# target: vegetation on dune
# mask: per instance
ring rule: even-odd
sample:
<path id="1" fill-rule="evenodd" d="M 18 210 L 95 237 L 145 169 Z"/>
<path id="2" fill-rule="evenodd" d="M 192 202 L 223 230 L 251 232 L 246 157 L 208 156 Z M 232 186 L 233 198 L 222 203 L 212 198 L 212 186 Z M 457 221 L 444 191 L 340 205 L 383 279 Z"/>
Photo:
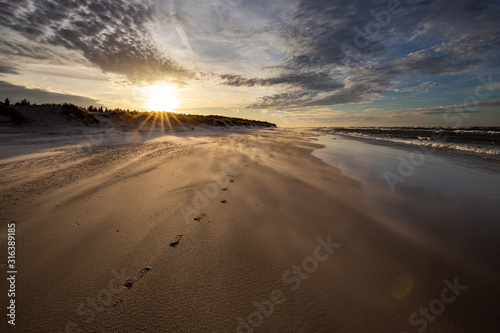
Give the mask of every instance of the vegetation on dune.
<path id="1" fill-rule="evenodd" d="M 244 126 L 276 127 L 275 124 L 264 121 L 253 120 L 219 115 L 205 115 L 187 114 L 168 112 L 159 112 L 155 111 L 145 112 L 134 110 L 116 108 L 112 109 L 102 106 L 96 107 L 92 105 L 86 108 L 67 103 L 61 104 L 47 103 L 41 105 L 50 106 L 62 106 L 61 114 L 67 117 L 68 121 L 76 120 L 89 126 L 99 124 L 99 120 L 93 114 L 99 114 L 103 117 L 108 118 L 116 118 L 119 122 L 128 124 L 164 122 L 172 126 L 182 126 L 186 125 L 193 126 L 218 126 L 222 127 L 239 126 Z M 0 103 L 3 108 L 7 108 L 17 113 L 25 119 L 18 124 L 21 124 L 27 120 L 18 112 L 9 106 L 11 103 L 7 97 L 4 104 Z M 24 106 L 37 105 L 30 103 L 26 98 L 20 102 L 16 102 L 13 106 Z M 22 119 L 18 117 L 15 119 Z"/>
<path id="2" fill-rule="evenodd" d="M 16 106 L 28 106 L 32 104 L 26 99 L 23 99 L 22 101 L 14 103 L 13 105 Z M 11 106 L 11 103 L 9 99 L 7 97 L 3 103 L 3 104 L 7 106 Z M 2 104 L 1 102 L 0 104 Z"/>
<path id="3" fill-rule="evenodd" d="M 20 113 L 13 108 L 5 104 L 1 103 L 0 104 L 0 123 L 9 123 L 13 124 L 18 125 L 18 126 L 28 122 L 26 118 Z"/>
<path id="4" fill-rule="evenodd" d="M 110 111 L 106 112 L 103 112 L 101 115 L 102 117 L 110 119 L 116 119 L 121 122 L 124 123 L 132 124 L 137 123 L 138 120 L 134 116 L 129 113 L 125 111 Z"/>
<path id="5" fill-rule="evenodd" d="M 240 118 L 223 116 L 221 115 L 208 115 L 186 114 L 170 112 L 165 112 L 151 111 L 147 112 L 134 110 L 115 108 L 117 109 L 110 109 L 106 107 L 95 107 L 91 105 L 86 110 L 90 112 L 94 112 L 106 114 L 112 112 L 116 114 L 124 113 L 133 116 L 138 120 L 151 122 L 158 121 L 158 119 L 162 119 L 169 120 L 172 125 L 184 125 L 182 124 L 197 125 L 224 126 L 249 126 L 247 125 L 270 127 L 276 127 L 275 124 L 264 121 L 252 120 Z"/>
<path id="6" fill-rule="evenodd" d="M 62 105 L 62 109 L 61 114 L 67 117 L 68 121 L 76 120 L 85 124 L 86 125 L 95 125 L 99 124 L 99 121 L 92 115 L 87 111 L 79 107 L 72 104 L 68 104 L 66 103 Z"/>
<path id="7" fill-rule="evenodd" d="M 155 122 L 161 119 L 163 119 L 172 125 L 188 125 L 197 126 L 201 125 L 226 127 L 231 126 L 253 126 L 272 127 L 276 127 L 275 124 L 264 121 L 252 120 L 240 118 L 222 116 L 220 115 L 204 115 L 186 114 L 167 112 L 143 112 L 135 118 L 142 121 Z"/>

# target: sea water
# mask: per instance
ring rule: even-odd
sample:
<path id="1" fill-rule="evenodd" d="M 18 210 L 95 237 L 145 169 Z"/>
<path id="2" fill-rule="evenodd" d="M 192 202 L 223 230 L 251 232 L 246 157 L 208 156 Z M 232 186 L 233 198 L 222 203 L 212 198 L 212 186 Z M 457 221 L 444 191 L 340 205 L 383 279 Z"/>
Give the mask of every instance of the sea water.
<path id="1" fill-rule="evenodd" d="M 364 193 L 374 206 L 396 219 L 416 223 L 435 223 L 436 221 L 453 223 L 454 218 L 471 221 L 491 222 L 500 224 L 500 162 L 495 159 L 485 159 L 478 155 L 460 150 L 441 149 L 437 147 L 396 143 L 387 141 L 363 139 L 358 137 L 339 135 L 325 135 L 318 138 L 318 143 L 326 147 L 314 151 L 313 155 L 338 168 L 346 175 L 359 180 L 363 185 Z"/>
<path id="2" fill-rule="evenodd" d="M 325 127 L 315 129 L 321 132 L 359 138 L 420 146 L 460 152 L 500 161 L 500 127 L 466 127 L 462 128 L 444 127 L 361 127 L 357 128 L 351 127 L 347 128 L 337 127 Z"/>

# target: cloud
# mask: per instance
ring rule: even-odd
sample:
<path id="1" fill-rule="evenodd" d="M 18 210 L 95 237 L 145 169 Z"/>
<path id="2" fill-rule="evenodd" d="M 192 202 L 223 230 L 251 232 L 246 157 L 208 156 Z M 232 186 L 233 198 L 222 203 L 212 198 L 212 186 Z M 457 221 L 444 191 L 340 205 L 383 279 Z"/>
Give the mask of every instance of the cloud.
<path id="1" fill-rule="evenodd" d="M 439 83 L 430 81 L 426 81 L 417 86 L 408 87 L 399 89 L 393 89 L 394 92 L 410 92 L 425 93 L 430 91 L 431 89 L 440 85 Z"/>
<path id="2" fill-rule="evenodd" d="M 452 41 L 448 47 L 434 48 L 436 52 L 445 53 L 447 57 L 457 59 L 464 56 L 475 56 L 483 53 L 493 45 L 483 37 L 487 34 L 498 46 L 500 30 L 494 23 L 499 6 L 489 1 L 460 0 L 456 1 L 395 1 L 379 0 L 367 2 L 362 0 L 342 0 L 338 1 L 320 0 L 316 1 L 300 0 L 291 29 L 287 29 L 284 35 L 290 42 L 293 53 L 286 65 L 301 67 L 305 65 L 316 66 L 354 64 L 367 61 L 361 56 L 367 56 L 371 58 L 382 57 L 391 52 L 395 42 L 401 42 L 401 37 L 411 39 L 417 32 L 426 38 L 426 42 L 434 42 L 438 45 L 447 45 L 440 42 L 444 39 Z M 391 6 L 392 2 L 400 5 Z M 447 61 L 440 64 L 446 65 Z"/>
<path id="3" fill-rule="evenodd" d="M 404 76 L 443 75 L 467 72 L 478 68 L 499 55 L 500 37 L 500 26 L 491 23 L 497 21 L 500 4 L 489 1 L 460 0 L 456 1 L 441 0 L 432 2 L 421 0 L 394 1 L 380 0 L 367 2 L 360 0 L 318 1 L 298 0 L 294 15 L 282 23 L 280 34 L 288 48 L 288 56 L 275 69 L 282 72 L 273 77 L 261 79 L 241 77 L 237 75 L 223 76 L 223 84 L 233 86 L 276 86 L 281 92 L 262 97 L 247 108 L 263 108 L 292 109 L 298 107 L 322 106 L 364 102 L 380 98 L 382 94 L 390 92 L 427 92 L 438 86 L 438 83 L 425 83 L 419 86 L 400 89 L 394 88 L 394 81 Z M 314 80 L 305 76 L 303 72 L 314 73 Z M 306 89 L 308 94 L 297 93 L 296 88 Z"/>
<path id="4" fill-rule="evenodd" d="M 96 105 L 100 104 L 94 99 L 81 96 L 66 94 L 55 93 L 39 89 L 33 89 L 22 86 L 11 84 L 4 81 L 0 81 L 0 91 L 1 93 L 0 100 L 7 98 L 13 103 L 23 99 L 27 99 L 33 103 L 41 104 L 46 103 L 71 103 L 82 106 Z"/>
<path id="5" fill-rule="evenodd" d="M 396 62 L 395 65 L 399 67 L 401 73 L 408 73 L 415 72 L 419 74 L 434 74 L 457 73 L 473 69 L 483 61 L 477 58 L 460 58 L 456 53 L 448 52 L 434 53 L 427 52 L 425 49 L 417 52 L 409 54 L 407 57 Z"/>
<path id="6" fill-rule="evenodd" d="M 385 111 L 382 109 L 367 109 L 360 113 L 339 113 L 333 110 L 331 114 L 327 112 L 317 115 L 314 109 L 293 113 L 302 120 L 310 120 L 319 123 L 323 122 L 348 123 L 355 123 L 359 125 L 360 122 L 367 124 L 362 126 L 371 126 L 378 124 L 382 121 L 387 125 L 392 123 L 406 126 L 416 120 L 420 121 L 424 121 L 430 117 L 438 117 L 438 122 L 433 124 L 446 125 L 451 121 L 468 118 L 471 114 L 484 116 L 493 115 L 495 111 L 480 110 L 470 109 L 468 110 L 461 108 L 467 105 L 466 104 L 457 106 L 453 105 L 439 106 L 428 108 L 406 109 L 389 110 Z M 500 105 L 500 99 L 482 102 L 479 106 Z"/>
<path id="7" fill-rule="evenodd" d="M 270 95 L 259 98 L 256 102 L 245 107 L 247 109 L 267 109 L 284 110 L 282 109 L 292 110 L 295 108 L 302 108 L 306 103 L 310 103 L 317 95 L 317 92 L 303 91 L 295 91 L 291 92 L 288 92 Z"/>
<path id="8" fill-rule="evenodd" d="M 264 86 L 267 94 L 243 107 L 249 109 L 271 109 L 295 112 L 300 109 L 366 102 L 384 98 L 384 94 L 392 92 L 428 92 L 438 87 L 439 77 L 481 69 L 491 63 L 498 65 L 500 41 L 500 26 L 496 24 L 500 3 L 489 0 L 372 0 L 296 0 L 292 1 L 196 0 L 20 0 L 8 2 L 0 8 L 0 32 L 9 32 L 0 36 L 0 56 L 33 58 L 35 62 L 78 61 L 92 64 L 105 72 L 118 74 L 139 85 L 159 80 L 178 81 L 201 79 L 244 90 Z M 406 77 L 423 83 L 417 86 L 401 87 L 397 81 L 407 82 Z M 183 66 L 181 62 L 200 67 L 199 75 Z"/>
<path id="9" fill-rule="evenodd" d="M 379 99 L 379 94 L 383 92 L 383 91 L 376 87 L 360 83 L 362 84 L 355 84 L 349 87 L 344 88 L 316 99 L 310 101 L 304 104 L 305 107 L 320 106 L 336 105 L 354 103 L 363 103 L 374 100 Z"/>
<path id="10" fill-rule="evenodd" d="M 455 108 L 464 108 L 466 109 L 470 107 L 481 107 L 496 106 L 500 106 L 500 98 L 496 98 L 498 99 L 493 99 L 485 101 L 480 101 L 462 104 L 462 105 L 455 106 Z"/>
<path id="11" fill-rule="evenodd" d="M 495 107 L 500 106 L 500 98 L 483 101 L 479 101 L 476 103 L 466 103 L 458 105 L 448 105 L 425 108 L 409 109 L 371 112 L 371 113 L 380 117 L 402 117 L 411 116 L 434 115 L 441 115 L 454 113 L 458 114 L 479 113 L 483 113 L 487 111 L 478 109 L 481 107 Z"/>
<path id="12" fill-rule="evenodd" d="M 31 41 L 28 45 L 44 48 L 58 46 L 70 50 L 79 52 L 87 61 L 99 67 L 104 72 L 114 73 L 126 76 L 129 80 L 135 83 L 143 83 L 165 79 L 182 80 L 193 75 L 179 64 L 161 51 L 152 39 L 146 26 L 155 20 L 155 11 L 152 3 L 148 1 L 142 2 L 134 0 L 126 1 L 118 1 L 106 0 L 101 1 L 41 0 L 24 0 L 11 3 L 0 12 L 0 20 L 3 26 L 15 31 Z M 34 52 L 24 45 L 11 41 L 4 41 L 5 44 L 17 49 L 23 55 L 37 58 L 41 57 L 39 53 Z"/>
<path id="13" fill-rule="evenodd" d="M 18 74 L 18 68 L 14 66 L 4 63 L 0 63 L 0 75 L 3 74 Z"/>
<path id="14" fill-rule="evenodd" d="M 318 72 L 320 73 L 310 72 L 304 73 L 290 73 L 275 77 L 263 78 L 245 78 L 239 75 L 226 74 L 219 77 L 224 80 L 223 84 L 236 87 L 247 86 L 245 87 L 264 86 L 283 85 L 291 87 L 297 87 L 312 90 L 324 91 L 333 90 L 343 87 L 343 83 L 333 79 L 328 73 Z"/>

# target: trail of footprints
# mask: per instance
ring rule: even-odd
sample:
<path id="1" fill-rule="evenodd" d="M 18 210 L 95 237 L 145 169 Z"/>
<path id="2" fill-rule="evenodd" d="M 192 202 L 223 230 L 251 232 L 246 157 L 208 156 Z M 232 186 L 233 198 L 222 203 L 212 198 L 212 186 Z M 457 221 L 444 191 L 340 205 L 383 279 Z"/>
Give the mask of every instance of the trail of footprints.
<path id="1" fill-rule="evenodd" d="M 194 218 L 194 221 L 199 222 L 204 218 L 207 216 L 205 212 Z M 225 204 L 227 203 L 227 200 L 225 198 L 221 198 L 220 203 Z M 227 187 L 225 187 L 221 189 L 224 192 L 226 192 L 230 189 Z M 230 178 L 229 183 L 234 183 L 234 180 Z M 175 246 L 179 243 L 178 242 L 174 245 L 170 244 L 170 246 Z M 232 175 L 228 174 L 227 175 L 228 177 L 232 177 Z M 245 165 L 245 168 L 249 166 L 250 165 Z M 237 170 L 240 171 L 242 171 L 242 169 Z M 208 222 L 210 222 L 209 220 Z"/>
<path id="2" fill-rule="evenodd" d="M 137 275 L 126 280 L 124 284 L 124 288 L 128 289 L 132 289 L 133 285 L 152 269 L 151 267 L 145 267 L 139 271 Z M 180 243 L 182 239 L 183 235 L 177 235 L 173 241 L 168 245 L 173 248 L 177 247 Z M 207 216 L 206 213 L 203 213 L 193 219 L 195 221 L 199 222 Z M 113 305 L 114 308 L 119 304 L 123 302 L 121 299 L 116 301 Z M 222 198 L 220 202 L 223 204 L 227 203 L 226 199 Z M 227 186 L 221 189 L 225 192 L 229 190 Z M 234 183 L 234 179 L 230 179 L 229 182 Z M 250 165 L 245 165 L 246 168 Z M 119 232 L 119 229 L 114 231 Z M 230 176 L 232 175 L 227 175 Z"/>

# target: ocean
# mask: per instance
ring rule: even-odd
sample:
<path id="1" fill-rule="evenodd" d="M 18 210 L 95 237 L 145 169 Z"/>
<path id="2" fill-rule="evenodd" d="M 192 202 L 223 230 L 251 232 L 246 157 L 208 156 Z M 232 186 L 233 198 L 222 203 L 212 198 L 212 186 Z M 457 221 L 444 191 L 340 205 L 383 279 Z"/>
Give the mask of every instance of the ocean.
<path id="1" fill-rule="evenodd" d="M 461 128 L 439 127 L 360 127 L 356 128 L 330 127 L 322 127 L 313 129 L 325 133 L 334 134 L 365 139 L 428 147 L 442 150 L 446 150 L 467 153 L 486 158 L 500 161 L 500 127 L 467 127 Z"/>
<path id="2" fill-rule="evenodd" d="M 325 147 L 314 151 L 313 155 L 338 168 L 349 177 L 359 180 L 367 197 L 378 210 L 394 219 L 414 224 L 427 223 L 453 223 L 454 219 L 497 224 L 500 217 L 500 157 L 498 153 L 498 131 L 491 129 L 416 129 L 388 128 L 341 129 L 321 128 L 317 131 L 328 134 L 316 138 L 318 143 Z M 436 134 L 442 134 L 441 139 L 435 139 Z"/>

